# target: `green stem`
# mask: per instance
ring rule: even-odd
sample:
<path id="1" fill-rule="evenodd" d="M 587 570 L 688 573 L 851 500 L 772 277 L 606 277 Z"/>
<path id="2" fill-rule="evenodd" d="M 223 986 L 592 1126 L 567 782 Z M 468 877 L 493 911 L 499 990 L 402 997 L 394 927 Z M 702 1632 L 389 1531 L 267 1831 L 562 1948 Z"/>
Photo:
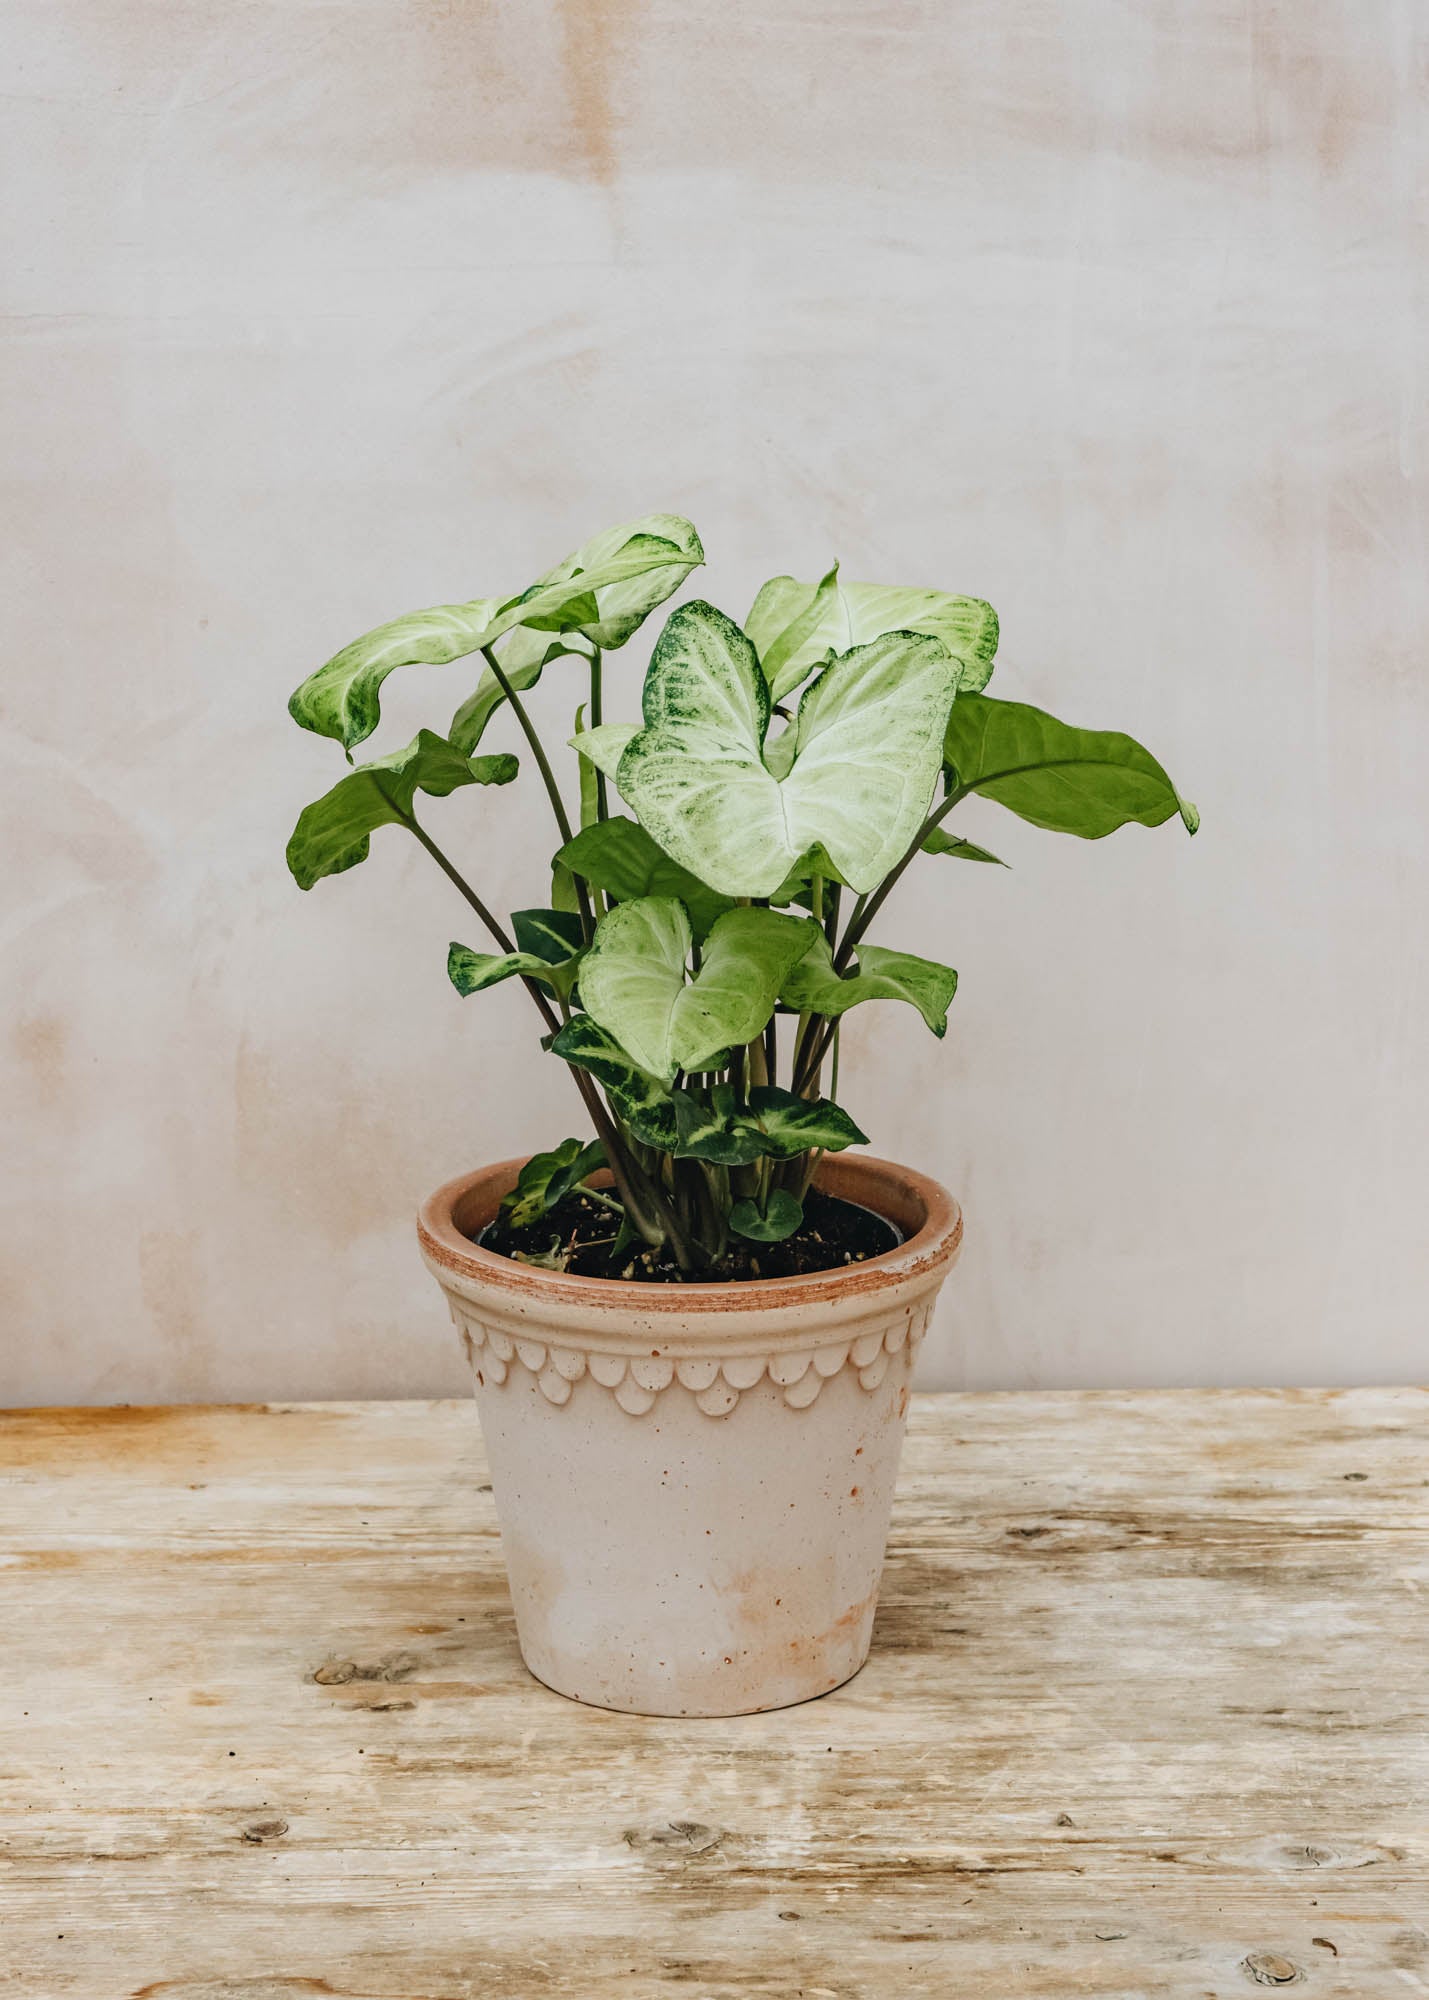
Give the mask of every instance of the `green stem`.
<path id="1" fill-rule="evenodd" d="M 633 1223 L 647 1242 L 658 1243 L 667 1233 L 675 1243 L 674 1232 L 664 1229 L 659 1198 L 622 1144 L 618 1130 L 589 1074 L 571 1063 L 566 1065 L 604 1148 L 618 1191 Z M 385 793 L 395 812 L 475 911 L 502 952 L 511 953 L 515 945 L 498 920 L 411 813 L 405 812 Z M 521 979 L 552 1035 L 560 1029 L 561 1021 L 538 982 L 531 977 Z M 653 1211 L 648 1196 L 655 1196 Z"/>
<path id="2" fill-rule="evenodd" d="M 846 966 L 856 946 L 905 870 L 920 851 L 929 834 L 968 793 L 968 787 L 956 787 L 924 820 L 903 856 L 870 896 L 859 898 L 834 959 L 835 970 L 841 972 Z"/>
<path id="3" fill-rule="evenodd" d="M 590 666 L 590 699 L 589 704 L 590 722 L 592 728 L 600 726 L 603 720 L 603 659 L 601 650 L 597 647 L 592 654 Z M 604 772 L 597 770 L 596 782 L 597 820 L 601 823 L 609 818 L 607 787 L 607 781 Z"/>
<path id="4" fill-rule="evenodd" d="M 573 830 L 548 759 L 524 705 L 491 646 L 484 646 L 481 650 L 508 703 L 511 707 L 526 738 L 544 782 L 564 844 L 573 839 Z"/>

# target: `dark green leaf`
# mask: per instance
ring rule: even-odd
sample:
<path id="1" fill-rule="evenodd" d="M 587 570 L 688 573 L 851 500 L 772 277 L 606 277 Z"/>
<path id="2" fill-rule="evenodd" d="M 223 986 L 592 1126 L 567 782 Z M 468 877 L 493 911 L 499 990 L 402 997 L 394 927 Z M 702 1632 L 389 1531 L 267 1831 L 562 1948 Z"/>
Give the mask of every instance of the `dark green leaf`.
<path id="1" fill-rule="evenodd" d="M 581 951 L 583 943 L 582 927 L 577 913 L 554 908 L 534 908 L 512 912 L 511 922 L 517 945 L 521 951 L 531 953 L 555 965 L 563 964 Z"/>
<path id="2" fill-rule="evenodd" d="M 370 833 L 381 825 L 409 823 L 417 790 L 438 798 L 470 784 L 507 784 L 517 775 L 517 759 L 509 754 L 467 758 L 444 739 L 425 729 L 404 749 L 355 768 L 300 815 L 286 852 L 287 863 L 300 888 L 310 889 L 317 880 L 355 866 L 368 858 Z"/>
<path id="3" fill-rule="evenodd" d="M 868 1139 L 842 1109 L 828 1100 L 809 1101 L 776 1087 L 757 1087 L 750 1092 L 747 1108 L 739 1111 L 730 1085 L 716 1085 L 703 1100 L 686 1090 L 673 1093 L 680 1139 L 677 1157 L 694 1157 L 725 1165 L 746 1165 L 764 1156 L 785 1159 L 816 1149 L 838 1151 Z"/>
<path id="4" fill-rule="evenodd" d="M 536 1222 L 577 1186 L 607 1162 L 604 1148 L 598 1140 L 585 1145 L 577 1138 L 566 1138 L 556 1149 L 533 1156 L 521 1169 L 516 1187 L 503 1198 L 501 1206 L 512 1226 L 519 1228 Z"/>
<path id="5" fill-rule="evenodd" d="M 853 1144 L 868 1144 L 866 1136 L 841 1107 L 826 1099 L 809 1101 L 775 1087 L 757 1087 L 749 1092 L 749 1117 L 764 1138 L 763 1151 L 777 1158 L 789 1158 L 809 1150 L 839 1151 Z"/>
<path id="6" fill-rule="evenodd" d="M 605 1090 L 614 1109 L 640 1141 L 657 1149 L 673 1152 L 678 1142 L 678 1130 L 670 1090 L 660 1081 L 637 1066 L 617 1041 L 586 1014 L 577 1014 L 562 1026 L 550 1043 L 551 1051 L 567 1062 L 590 1072 Z"/>
<path id="7" fill-rule="evenodd" d="M 960 695 L 953 705 L 945 736 L 945 759 L 958 789 L 991 798 L 1037 826 L 1090 839 L 1100 838 L 1131 822 L 1155 827 L 1179 812 L 1188 832 L 1195 833 L 1200 820 L 1195 808 L 1181 797 L 1164 769 L 1144 747 L 1120 732 L 1082 730 L 1065 724 L 1033 706 L 977 695 Z"/>
<path id="8" fill-rule="evenodd" d="M 729 1214 L 729 1227 L 735 1233 L 756 1242 L 777 1242 L 785 1239 L 797 1231 L 803 1221 L 802 1204 L 786 1190 L 774 1190 L 770 1195 L 766 1207 L 762 1210 L 751 1200 L 741 1200 L 735 1203 Z"/>

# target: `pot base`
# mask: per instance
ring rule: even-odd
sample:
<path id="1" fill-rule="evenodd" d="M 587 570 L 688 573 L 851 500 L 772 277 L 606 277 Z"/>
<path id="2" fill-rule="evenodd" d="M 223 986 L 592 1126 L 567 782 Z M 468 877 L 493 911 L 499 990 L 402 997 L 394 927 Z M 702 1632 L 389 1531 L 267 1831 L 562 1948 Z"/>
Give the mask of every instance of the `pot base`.
<path id="1" fill-rule="evenodd" d="M 762 1281 L 675 1287 L 574 1277 L 498 1257 L 473 1240 L 518 1174 L 514 1161 L 443 1188 L 422 1212 L 422 1249 L 445 1292 L 472 1368 L 523 1659 L 537 1681 L 567 1698 L 620 1712 L 683 1717 L 760 1713 L 813 1700 L 847 1683 L 866 1661 L 916 1352 L 962 1231 L 956 1206 L 937 1184 L 882 1162 L 839 1155 L 820 1176 L 830 1192 L 884 1214 L 906 1239 L 890 1253 L 830 1272 Z"/>

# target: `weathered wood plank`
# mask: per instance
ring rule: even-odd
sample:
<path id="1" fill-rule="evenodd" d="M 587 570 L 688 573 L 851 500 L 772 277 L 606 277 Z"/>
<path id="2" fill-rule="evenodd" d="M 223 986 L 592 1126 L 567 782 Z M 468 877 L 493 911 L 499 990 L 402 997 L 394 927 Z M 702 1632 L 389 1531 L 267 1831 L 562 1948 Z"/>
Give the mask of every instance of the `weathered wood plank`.
<path id="1" fill-rule="evenodd" d="M 474 1410 L 458 1403 L 23 1413 L 0 1421 L 0 1993 L 53 2000 L 299 2000 L 524 2000 L 762 1996 L 810 2000 L 1229 1996 L 1291 1981 L 1326 1997 L 1429 1994 L 1429 1391 L 924 1397 L 915 1410 L 873 1659 L 850 1687 L 802 1709 L 733 1721 L 649 1721 L 578 1709 L 529 1681 L 517 1660 Z"/>

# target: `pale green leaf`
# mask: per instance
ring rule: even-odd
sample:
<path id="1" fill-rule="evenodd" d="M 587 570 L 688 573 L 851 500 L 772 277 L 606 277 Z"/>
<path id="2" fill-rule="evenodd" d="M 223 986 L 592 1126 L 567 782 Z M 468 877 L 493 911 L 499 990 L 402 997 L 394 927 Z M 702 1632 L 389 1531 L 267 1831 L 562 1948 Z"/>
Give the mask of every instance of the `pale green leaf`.
<path id="1" fill-rule="evenodd" d="M 826 657 L 831 649 L 827 640 L 819 641 L 820 628 L 828 624 L 834 612 L 839 565 L 836 561 L 826 575 L 814 585 L 803 584 L 786 575 L 770 579 L 759 591 L 745 623 L 745 631 L 754 644 L 773 699 L 777 700 L 801 682 L 816 663 Z M 814 641 L 814 650 L 808 651 L 809 641 Z"/>
<path id="2" fill-rule="evenodd" d="M 1190 834 L 1196 832 L 1200 819 L 1195 807 L 1181 797 L 1161 764 L 1134 739 L 1119 732 L 1082 730 L 1065 724 L 1033 706 L 980 696 L 959 697 L 949 717 L 944 752 L 955 788 L 993 799 L 1036 826 L 1089 839 L 1100 838 L 1131 822 L 1155 827 L 1178 813 Z"/>
<path id="3" fill-rule="evenodd" d="M 781 985 L 817 930 L 812 921 L 754 908 L 732 910 L 716 921 L 706 941 L 700 973 L 690 980 L 685 973 L 693 936 L 683 905 L 670 897 L 647 897 L 617 904 L 602 920 L 581 967 L 581 998 L 589 1015 L 615 1037 L 639 1068 L 669 1083 L 680 1068 L 691 1072 L 714 1067 L 714 1057 L 760 1033 L 770 1016 Z"/>
<path id="4" fill-rule="evenodd" d="M 696 941 L 702 941 L 718 917 L 731 907 L 730 899 L 715 892 L 664 853 L 638 823 L 621 815 L 583 830 L 555 855 L 556 864 L 578 875 L 613 901 L 622 902 L 645 896 L 673 896 L 685 905 Z"/>
<path id="5" fill-rule="evenodd" d="M 732 896 L 769 897 L 811 846 L 825 847 L 837 873 L 859 893 L 870 891 L 905 851 L 927 808 L 941 761 L 943 730 L 956 687 L 957 665 L 936 639 L 894 632 L 835 660 L 804 693 L 797 718 L 794 758 L 783 780 L 772 775 L 760 754 L 769 714 L 768 690 L 748 636 L 713 607 L 696 601 L 671 616 L 654 650 L 644 689 L 645 726 L 631 738 L 620 760 L 616 783 L 648 832 L 667 853 L 713 887 Z"/>
<path id="6" fill-rule="evenodd" d="M 568 740 L 581 756 L 609 779 L 615 780 L 622 754 L 630 741 L 639 731 L 639 725 L 607 723 L 582 730 Z"/>
<path id="7" fill-rule="evenodd" d="M 517 627 L 494 648 L 503 670 L 515 693 L 522 694 L 538 683 L 544 667 L 561 656 L 572 655 L 587 659 L 592 655 L 588 643 L 577 634 L 553 637 L 548 633 Z M 468 752 L 477 746 L 493 713 L 507 697 L 489 666 L 484 669 L 475 692 L 464 701 L 454 714 L 449 731 L 449 741 Z"/>
<path id="8" fill-rule="evenodd" d="M 517 775 L 517 758 L 508 754 L 468 759 L 437 735 L 423 729 L 406 748 L 353 769 L 322 797 L 304 809 L 287 846 L 287 865 L 301 888 L 310 889 L 317 880 L 355 866 L 368 858 L 370 832 L 385 824 L 410 824 L 417 790 L 438 798 L 470 784 L 507 784 Z"/>
<path id="9" fill-rule="evenodd" d="M 931 1030 L 940 1037 L 945 1033 L 948 1007 L 956 991 L 957 975 L 951 968 L 908 954 L 869 945 L 859 948 L 857 969 L 845 978 L 835 972 L 828 940 L 821 931 L 784 983 L 779 999 L 792 1010 L 839 1018 L 851 1007 L 870 1000 L 895 999 L 915 1006 Z"/>
<path id="10" fill-rule="evenodd" d="M 372 733 L 380 719 L 380 686 L 391 671 L 406 664 L 442 664 L 470 654 L 520 625 L 542 633 L 573 634 L 595 646 L 618 647 L 704 558 L 698 536 L 689 521 L 674 515 L 652 515 L 598 535 L 523 591 L 505 598 L 488 598 L 411 613 L 382 625 L 345 647 L 301 685 L 290 700 L 290 714 L 304 727 L 339 740 L 349 750 Z M 492 678 L 453 720 L 463 743 L 475 744 L 500 692 Z M 529 669 L 539 649 L 530 648 L 518 656 L 529 685 L 541 668 Z"/>
<path id="11" fill-rule="evenodd" d="M 898 630 L 923 633 L 938 639 L 960 663 L 960 686 L 965 690 L 980 690 L 990 677 L 998 640 L 998 618 L 986 601 L 933 590 L 839 582 L 836 565 L 819 583 L 801 583 L 788 576 L 771 579 L 759 591 L 745 626 L 758 651 L 774 701 L 780 701 L 825 660 Z"/>

